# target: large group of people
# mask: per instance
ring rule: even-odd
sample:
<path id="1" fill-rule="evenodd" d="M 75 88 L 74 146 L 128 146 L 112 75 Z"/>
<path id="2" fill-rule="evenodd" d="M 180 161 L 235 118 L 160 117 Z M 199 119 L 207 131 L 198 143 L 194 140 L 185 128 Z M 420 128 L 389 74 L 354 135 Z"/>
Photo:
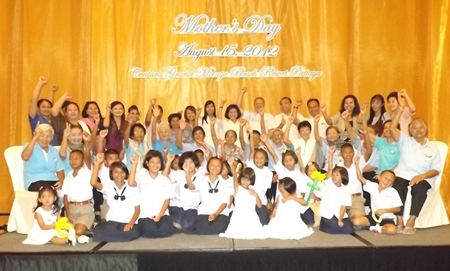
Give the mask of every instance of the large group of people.
<path id="1" fill-rule="evenodd" d="M 390 93 L 385 100 L 381 94 L 374 95 L 369 103 L 360 103 L 353 94 L 342 98 L 339 111 L 329 116 L 326 105 L 313 97 L 306 102 L 309 117 L 297 112 L 303 101 L 284 97 L 279 101 L 281 113 L 274 115 L 266 111 L 264 97 L 255 98 L 253 110 L 242 108 L 242 101 L 247 90 L 242 88 L 236 102 L 225 107 L 227 101 L 206 101 L 202 108 L 193 105 L 172 110 L 165 121 L 164 111 L 155 98 L 151 100 L 144 122 L 140 121 L 140 109 L 132 104 L 126 113 L 123 102 L 115 101 L 107 105 L 104 116 L 95 100 L 86 102 L 82 110 L 67 92 L 53 104 L 53 95 L 58 88 L 53 86 L 51 99 L 39 99 L 42 87 L 47 84 L 47 78 L 40 77 L 32 96 L 28 116 L 33 136 L 21 154 L 24 161 L 24 185 L 27 190 L 39 192 L 33 228 L 24 243 L 31 244 L 72 244 L 88 242 L 86 233 L 92 231 L 94 241 L 130 241 L 141 237 L 150 238 L 167 237 L 180 232 L 191 234 L 216 234 L 225 238 L 252 239 L 274 238 L 283 239 L 301 239 L 313 234 L 312 226 L 331 234 L 343 234 L 366 228 L 387 234 L 415 234 L 414 225 L 442 164 L 438 149 L 427 140 L 427 123 L 420 118 L 412 119 L 416 109 L 406 90 Z M 55 222 L 63 214 L 74 226 L 66 238 L 55 230 Z M 413 201 L 410 210 L 403 210 L 409 185 Z M 410 212 L 409 220 L 403 221 L 403 211 Z M 102 218 L 101 209 L 109 209 Z"/>

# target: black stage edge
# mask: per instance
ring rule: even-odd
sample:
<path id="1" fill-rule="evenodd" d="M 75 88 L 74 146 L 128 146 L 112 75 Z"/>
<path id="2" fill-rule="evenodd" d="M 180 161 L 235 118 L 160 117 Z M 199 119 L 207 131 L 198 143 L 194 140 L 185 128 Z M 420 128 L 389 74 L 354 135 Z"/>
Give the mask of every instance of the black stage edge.
<path id="1" fill-rule="evenodd" d="M 354 270 L 362 271 L 369 270 L 425 270 L 429 271 L 442 270 L 450 271 L 450 246 L 432 246 L 428 247 L 362 247 L 299 249 L 266 249 L 222 251 L 170 251 L 96 252 L 77 253 L 19 254 L 0 254 L 0 270 L 4 271 L 9 270 L 101 270 L 167 270 L 174 271 L 178 270 L 197 271 L 226 270 L 255 270 L 259 271 L 272 270 Z"/>

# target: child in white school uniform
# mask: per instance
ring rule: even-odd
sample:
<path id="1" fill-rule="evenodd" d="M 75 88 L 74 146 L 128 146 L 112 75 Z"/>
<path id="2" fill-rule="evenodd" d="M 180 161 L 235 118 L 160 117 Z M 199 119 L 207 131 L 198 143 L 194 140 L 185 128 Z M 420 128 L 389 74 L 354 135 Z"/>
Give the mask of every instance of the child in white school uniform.
<path id="1" fill-rule="evenodd" d="M 218 236 L 237 239 L 260 239 L 264 238 L 263 227 L 255 210 L 255 205 L 259 207 L 262 205 L 260 197 L 256 191 L 252 187 L 255 183 L 255 173 L 253 169 L 248 167 L 244 168 L 241 174 L 238 175 L 240 164 L 236 163 L 233 163 L 234 170 L 233 171 L 233 178 L 235 190 L 235 202 L 236 206 L 225 233 L 222 233 Z"/>
<path id="2" fill-rule="evenodd" d="M 342 163 L 338 163 L 338 166 L 343 167 L 347 170 L 348 174 L 348 184 L 346 184 L 346 189 L 350 192 L 351 196 L 351 200 L 352 204 L 348 209 L 349 216 L 351 220 L 367 216 L 364 205 L 365 201 L 363 194 L 362 186 L 357 177 L 356 172 L 356 168 L 353 161 L 355 155 L 353 146 L 349 143 L 345 143 L 341 148 L 341 152 L 340 153 L 344 161 Z M 363 168 L 366 164 L 365 159 L 360 159 L 359 164 L 360 168 Z M 335 150 L 334 147 L 330 149 L 330 158 Z"/>
<path id="3" fill-rule="evenodd" d="M 128 181 L 130 186 L 138 186 L 141 197 L 141 209 L 139 222 L 138 223 L 141 237 L 148 238 L 170 237 L 174 232 L 173 220 L 169 217 L 168 209 L 170 200 L 175 196 L 169 178 L 160 174 L 163 167 L 163 158 L 161 153 L 155 150 L 150 150 L 145 156 L 143 163 L 143 168 L 136 172 L 138 160 L 135 156 L 131 158 L 132 167 Z M 168 154 L 168 164 L 174 159 L 174 154 Z"/>
<path id="4" fill-rule="evenodd" d="M 98 183 L 98 171 L 104 159 L 104 154 L 97 154 L 95 163 L 91 179 L 91 185 L 105 195 L 106 195 L 109 208 L 106 218 L 106 222 L 101 222 L 95 227 L 93 232 L 94 236 L 94 241 L 121 242 L 131 241 L 137 239 L 140 235 L 139 230 L 136 224 L 138 220 L 140 212 L 140 196 L 137 188 L 129 186 L 127 182 L 129 173 L 126 165 L 121 162 L 115 162 L 110 165 L 110 179 L 113 181 Z"/>
<path id="5" fill-rule="evenodd" d="M 222 161 L 218 157 L 213 157 L 209 159 L 207 166 L 208 170 L 208 175 L 198 179 L 195 183 L 190 179 L 187 179 L 187 185 L 189 189 L 199 191 L 201 203 L 198 208 L 197 220 L 194 229 L 194 233 L 202 235 L 212 235 L 221 233 L 225 231 L 229 222 L 229 216 L 228 218 L 229 211 L 227 207 L 229 200 L 229 192 L 228 185 L 224 179 L 220 175 L 222 171 L 223 165 Z"/>
<path id="6" fill-rule="evenodd" d="M 346 168 L 337 166 L 333 168 L 333 163 L 332 159 L 329 159 L 328 164 L 328 178 L 324 183 L 324 187 L 321 189 L 322 193 L 322 198 L 318 213 L 321 215 L 320 230 L 332 234 L 348 234 L 354 231 L 353 226 L 347 215 L 346 209 L 351 206 L 351 194 L 346 186 L 349 181 L 349 176 Z M 336 147 L 332 146 L 329 151 L 329 156 L 332 157 Z"/>
<path id="7" fill-rule="evenodd" d="M 90 239 L 84 235 L 88 229 L 90 229 L 94 221 L 93 200 L 92 186 L 90 185 L 91 171 L 90 169 L 91 163 L 90 155 L 88 151 L 86 154 L 79 150 L 74 150 L 70 153 L 69 160 L 72 169 L 65 178 L 62 190 L 62 194 L 64 197 L 65 214 L 74 227 L 77 239 L 79 243 L 87 243 Z"/>
<path id="8" fill-rule="evenodd" d="M 275 208 L 272 214 L 270 223 L 264 227 L 264 232 L 268 238 L 281 239 L 285 240 L 290 239 L 298 240 L 308 236 L 314 233 L 313 229 L 308 227 L 299 216 L 300 211 L 303 206 L 299 202 L 296 192 L 297 191 L 296 182 L 292 179 L 288 177 L 279 179 L 278 187 L 279 193 L 277 197 Z M 303 204 L 307 203 L 301 198 Z"/>
<path id="9" fill-rule="evenodd" d="M 229 217 L 231 218 L 232 213 L 234 210 L 234 197 L 235 193 L 234 188 L 234 182 L 232 170 L 230 164 L 237 163 L 241 164 L 242 167 L 242 163 L 239 159 L 231 158 L 227 161 L 223 161 L 223 168 L 221 173 L 221 177 L 225 180 L 228 186 L 229 196 L 229 201 L 227 207 L 229 211 Z"/>
<path id="10" fill-rule="evenodd" d="M 169 177 L 175 192 L 175 197 L 170 201 L 169 208 L 169 213 L 175 227 L 181 230 L 191 232 L 196 221 L 197 215 L 197 209 L 200 203 L 200 196 L 199 192 L 188 188 L 187 181 L 189 179 L 194 183 L 204 176 L 204 172 L 198 170 L 200 164 L 197 156 L 193 151 L 184 152 L 180 157 L 179 164 L 180 170 L 175 171 L 171 171 Z"/>
<path id="11" fill-rule="evenodd" d="M 351 222 L 356 226 L 371 226 L 370 229 L 374 231 L 392 235 L 397 233 L 397 228 L 395 224 L 396 213 L 400 211 L 403 204 L 397 191 L 392 186 L 396 178 L 396 176 L 394 172 L 390 170 L 386 170 L 381 173 L 378 179 L 378 183 L 367 181 L 362 175 L 361 170 L 359 167 L 359 157 L 355 157 L 354 161 L 358 178 L 364 186 L 364 190 L 370 193 L 371 197 L 371 208 L 372 212 L 365 217 L 356 218 Z M 374 217 L 375 217 L 378 221 L 375 221 Z"/>
<path id="12" fill-rule="evenodd" d="M 256 178 L 254 188 L 259 194 L 265 195 L 268 189 L 270 189 L 272 184 L 273 174 L 268 167 L 268 161 L 269 161 L 267 152 L 264 150 L 259 148 L 254 150 L 254 144 L 253 137 L 250 137 L 250 155 L 249 153 L 250 160 L 247 160 L 246 163 L 247 167 L 251 167 L 255 172 Z M 269 213 L 267 207 L 268 201 L 266 196 L 261 197 L 262 206 L 260 207 L 256 206 L 256 211 L 260 219 L 261 225 L 266 225 L 269 223 L 270 219 Z M 250 127 L 246 127 L 250 133 L 252 131 Z M 261 144 L 264 146 L 264 143 Z"/>
<path id="13" fill-rule="evenodd" d="M 281 161 L 271 146 L 267 144 L 268 151 L 272 156 L 275 163 L 274 167 L 279 179 L 283 178 L 288 177 L 292 179 L 296 182 L 296 195 L 304 198 L 307 191 L 307 183 L 308 179 L 306 175 L 302 173 L 299 169 L 295 167 L 299 162 L 299 158 L 295 152 L 288 150 L 283 153 Z M 314 224 L 314 215 L 312 211 L 308 206 L 303 206 L 305 207 L 300 208 L 300 213 L 299 215 L 308 226 Z M 267 137 L 263 134 L 261 137 L 262 142 L 267 143 Z M 279 191 L 276 192 L 279 194 Z"/>
<path id="14" fill-rule="evenodd" d="M 44 186 L 38 191 L 37 206 L 35 210 L 33 225 L 26 239 L 22 242 L 23 244 L 42 245 L 51 242 L 51 243 L 60 245 L 68 243 L 72 245 L 76 244 L 75 230 L 72 227 L 69 231 L 69 238 L 61 237 L 55 229 L 55 223 L 60 216 L 59 214 L 60 210 L 58 204 L 58 199 L 56 189 L 52 186 Z"/>

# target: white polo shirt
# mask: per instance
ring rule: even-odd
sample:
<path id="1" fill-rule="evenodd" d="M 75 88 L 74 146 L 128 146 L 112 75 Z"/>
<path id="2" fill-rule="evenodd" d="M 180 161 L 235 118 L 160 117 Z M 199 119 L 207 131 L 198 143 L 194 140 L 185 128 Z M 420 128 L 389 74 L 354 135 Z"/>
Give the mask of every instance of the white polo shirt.
<path id="1" fill-rule="evenodd" d="M 62 192 L 62 195 L 68 195 L 68 202 L 82 202 L 87 200 L 91 200 L 93 197 L 92 187 L 90 183 L 91 176 L 92 172 L 85 164 L 83 167 L 79 169 L 78 173 L 74 178 L 73 174 L 73 170 L 65 177 L 61 192 Z"/>
<path id="2" fill-rule="evenodd" d="M 170 201 L 170 206 L 173 206 L 183 208 L 183 210 L 197 209 L 200 203 L 200 193 L 196 190 L 190 190 L 187 186 L 186 178 L 186 174 L 184 170 L 179 170 L 172 173 L 170 176 L 172 184 L 176 183 L 174 193 L 175 191 L 175 197 Z M 194 185 L 196 184 L 197 180 L 201 179 L 204 175 L 204 173 L 197 170 L 197 171 L 192 178 Z"/>
<path id="3" fill-rule="evenodd" d="M 160 174 L 154 179 L 150 176 L 148 170 L 142 168 L 136 172 L 136 178 L 137 186 L 140 192 L 141 201 L 140 206 L 141 211 L 140 214 L 140 218 L 151 218 L 160 214 L 160 212 L 164 204 L 165 200 L 174 198 L 174 192 L 172 188 L 171 182 L 169 178 Z M 169 215 L 168 207 L 163 214 L 165 215 Z"/>
<path id="4" fill-rule="evenodd" d="M 261 132 L 261 124 L 260 115 L 259 113 L 246 111 L 244 110 L 242 113 L 242 117 L 249 122 L 251 129 L 254 130 Z M 274 118 L 272 114 L 264 112 L 264 121 L 266 128 L 267 132 L 268 131 L 277 127 L 277 125 Z"/>
<path id="5" fill-rule="evenodd" d="M 295 140 L 290 139 L 294 147 L 295 150 L 299 147 L 301 148 L 301 156 L 300 156 L 304 165 L 306 166 L 306 165 L 310 160 L 313 153 L 316 148 L 316 142 L 315 138 L 310 136 L 311 137 L 307 140 L 302 139 L 304 138 L 293 139 Z"/>
<path id="6" fill-rule="evenodd" d="M 113 181 L 108 182 L 102 183 L 102 189 L 100 192 L 106 195 L 109 208 L 106 217 L 106 221 L 113 221 L 121 223 L 129 223 L 134 215 L 135 207 L 140 205 L 140 195 L 138 189 L 134 187 L 129 186 L 126 181 L 120 190 Z M 122 195 L 125 199 L 121 200 Z M 138 220 L 134 223 L 137 224 Z"/>
<path id="7" fill-rule="evenodd" d="M 289 139 L 291 140 L 300 138 L 297 127 L 297 125 L 293 124 L 292 123 L 290 128 L 289 135 Z M 291 115 L 286 115 L 285 113 L 281 113 L 274 116 L 275 126 L 276 127 L 278 127 L 280 123 L 281 123 L 283 118 L 287 121 L 290 116 Z M 299 113 L 297 113 L 297 117 L 299 121 L 303 121 L 305 119 L 303 115 Z M 285 132 L 287 127 L 286 123 L 282 128 L 282 131 Z"/>
<path id="8" fill-rule="evenodd" d="M 386 209 L 398 207 L 402 206 L 403 204 L 397 191 L 392 187 L 388 187 L 379 192 L 378 184 L 373 182 L 367 181 L 364 186 L 364 190 L 371 194 L 371 209 L 373 213 L 380 209 Z M 384 219 L 395 219 L 396 215 L 392 213 L 385 213 L 380 216 Z"/>
<path id="9" fill-rule="evenodd" d="M 438 148 L 430 143 L 427 138 L 425 145 L 420 145 L 414 138 L 401 133 L 399 140 L 397 143 L 400 151 L 400 157 L 398 165 L 394 171 L 397 176 L 410 181 L 414 176 L 425 173 L 433 169 L 440 171 L 442 167 L 442 162 Z M 435 178 L 426 180 L 434 189 L 435 183 Z"/>
<path id="10" fill-rule="evenodd" d="M 207 175 L 202 178 L 200 178 L 196 184 L 195 182 L 196 190 L 200 192 L 201 203 L 198 208 L 198 215 L 210 215 L 214 213 L 219 209 L 220 205 L 229 203 L 229 187 L 227 182 L 220 175 L 218 178 L 213 184 Z M 229 212 L 229 208 L 225 208 L 220 214 L 228 216 Z"/>
<path id="11" fill-rule="evenodd" d="M 348 173 L 349 181 L 348 179 L 348 183 L 346 186 L 348 190 L 351 194 L 358 194 L 358 193 L 362 195 L 363 192 L 362 187 L 362 183 L 358 180 L 356 172 L 356 168 L 353 162 L 349 168 L 348 166 L 348 168 L 344 166 L 344 162 L 341 162 L 337 164 L 338 166 L 346 168 Z M 362 169 L 366 166 L 367 162 L 365 161 L 363 157 L 361 157 L 359 164 L 362 173 Z"/>
<path id="12" fill-rule="evenodd" d="M 330 178 L 325 181 L 325 185 L 321 188 L 322 194 L 322 198 L 319 209 L 319 215 L 327 219 L 331 219 L 334 216 L 339 219 L 341 206 L 349 207 L 352 205 L 351 194 L 344 185 L 337 187 Z M 343 218 L 349 217 L 345 211 Z"/>
<path id="13" fill-rule="evenodd" d="M 257 190 L 262 190 L 262 191 L 265 196 L 266 191 L 270 188 L 272 183 L 273 173 L 266 166 L 261 169 L 256 166 L 253 161 L 254 160 L 247 160 L 246 163 L 246 167 L 250 167 L 254 170 L 255 174 L 255 180 L 254 189 Z M 262 203 L 262 205 L 267 205 L 267 200 L 266 196 L 262 197 L 261 199 Z"/>

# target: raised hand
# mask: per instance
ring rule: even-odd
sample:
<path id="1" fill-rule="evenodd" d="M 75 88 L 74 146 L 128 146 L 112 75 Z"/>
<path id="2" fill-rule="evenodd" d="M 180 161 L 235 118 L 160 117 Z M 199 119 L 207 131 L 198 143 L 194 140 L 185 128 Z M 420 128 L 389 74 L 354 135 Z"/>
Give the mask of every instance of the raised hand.
<path id="1" fill-rule="evenodd" d="M 334 154 L 336 151 L 336 146 L 332 146 L 330 147 L 329 148 L 329 152 L 330 154 Z"/>
<path id="2" fill-rule="evenodd" d="M 220 106 L 223 107 L 227 100 L 228 99 L 222 99 L 220 102 Z"/>
<path id="3" fill-rule="evenodd" d="M 167 154 L 166 159 L 167 161 L 165 162 L 170 163 L 175 159 L 175 155 L 173 154 Z"/>
<path id="4" fill-rule="evenodd" d="M 96 156 L 96 162 L 97 164 L 101 164 L 104 160 L 104 153 L 98 153 Z"/>
<path id="5" fill-rule="evenodd" d="M 290 126 L 294 121 L 296 117 L 295 117 L 291 115 L 291 116 L 288 117 L 287 122 Z"/>
<path id="6" fill-rule="evenodd" d="M 101 115 L 97 114 L 95 116 L 94 114 L 93 120 L 94 118 L 94 123 L 99 123 L 100 121 L 100 116 Z"/>
<path id="7" fill-rule="evenodd" d="M 261 134 L 260 139 L 262 142 L 267 143 L 268 139 L 267 135 L 265 134 Z"/>
<path id="8" fill-rule="evenodd" d="M 156 103 L 157 99 L 156 98 L 152 98 L 151 101 L 152 108 Z"/>
<path id="9" fill-rule="evenodd" d="M 196 108 L 196 114 L 198 117 L 201 113 L 202 111 L 202 109 L 203 108 L 200 107 Z"/>
<path id="10" fill-rule="evenodd" d="M 106 108 L 107 114 L 109 114 L 111 110 L 111 106 L 109 105 L 108 105 L 104 108 Z"/>
<path id="11" fill-rule="evenodd" d="M 83 131 L 82 136 L 84 142 L 90 141 L 89 140 L 91 136 L 90 134 L 85 131 Z"/>
<path id="12" fill-rule="evenodd" d="M 71 99 L 73 97 L 70 93 L 66 92 L 64 95 L 66 101 Z"/>
<path id="13" fill-rule="evenodd" d="M 186 121 L 183 119 L 182 118 L 179 122 L 179 125 L 181 130 L 185 130 L 186 128 Z"/>
<path id="14" fill-rule="evenodd" d="M 298 107 L 297 108 L 302 105 L 303 101 L 300 99 L 299 101 L 298 99 L 294 105 L 294 107 Z"/>
<path id="15" fill-rule="evenodd" d="M 296 148 L 295 151 L 297 155 L 297 156 L 301 156 L 301 147 L 300 146 Z"/>
<path id="16" fill-rule="evenodd" d="M 63 136 L 64 137 L 66 138 L 70 136 L 71 131 L 70 124 L 66 122 Z"/>
<path id="17" fill-rule="evenodd" d="M 341 115 L 342 119 L 348 119 L 349 115 L 350 115 L 348 111 L 346 110 L 342 112 Z"/>
<path id="18" fill-rule="evenodd" d="M 365 115 L 367 111 L 368 104 L 366 101 L 360 108 L 360 112 L 364 115 Z"/>
<path id="19" fill-rule="evenodd" d="M 246 87 L 242 87 L 241 92 L 242 93 L 246 93 L 247 89 Z"/>
<path id="20" fill-rule="evenodd" d="M 216 123 L 217 119 L 213 117 L 210 119 L 210 124 L 212 128 Z"/>
<path id="21" fill-rule="evenodd" d="M 154 105 L 153 108 L 153 115 L 155 118 L 159 116 L 161 112 L 160 108 L 156 105 Z"/>
<path id="22" fill-rule="evenodd" d="M 360 157 L 359 156 L 355 156 L 354 159 L 354 163 L 355 165 L 359 165 L 360 159 Z"/>
<path id="23" fill-rule="evenodd" d="M 316 125 L 318 124 L 321 118 L 321 114 L 316 114 L 318 115 L 314 116 L 314 121 Z"/>
<path id="24" fill-rule="evenodd" d="M 326 112 L 327 108 L 327 105 L 326 104 L 322 104 L 320 107 L 321 112 Z"/>
<path id="25" fill-rule="evenodd" d="M 132 165 L 137 165 L 138 163 L 138 158 L 136 156 L 132 156 L 130 159 L 131 166 Z"/>
<path id="26" fill-rule="evenodd" d="M 51 91 L 56 92 L 58 90 L 59 86 L 57 85 L 53 85 L 51 89 Z"/>
<path id="27" fill-rule="evenodd" d="M 48 81 L 46 77 L 39 77 L 39 79 L 38 83 L 42 85 L 48 84 L 47 83 Z"/>
<path id="28" fill-rule="evenodd" d="M 100 138 L 106 138 L 106 137 L 108 134 L 108 129 L 103 129 L 105 130 L 101 130 L 99 133 Z"/>
<path id="29" fill-rule="evenodd" d="M 283 117 L 282 117 L 280 125 L 283 127 L 286 125 L 286 119 Z"/>
<path id="30" fill-rule="evenodd" d="M 136 119 L 134 118 L 129 114 L 127 117 L 127 121 L 131 124 L 129 125 L 132 125 L 136 123 Z"/>

